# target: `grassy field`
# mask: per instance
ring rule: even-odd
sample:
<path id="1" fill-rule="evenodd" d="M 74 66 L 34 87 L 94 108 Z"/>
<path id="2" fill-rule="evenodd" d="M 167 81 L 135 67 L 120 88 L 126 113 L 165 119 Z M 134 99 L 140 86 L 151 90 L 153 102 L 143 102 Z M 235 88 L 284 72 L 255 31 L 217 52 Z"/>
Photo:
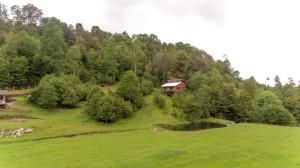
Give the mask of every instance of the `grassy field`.
<path id="1" fill-rule="evenodd" d="M 146 102 L 146 106 L 130 119 L 120 121 L 113 124 L 100 124 L 89 120 L 82 112 L 82 108 L 72 109 L 61 109 L 50 111 L 43 110 L 29 104 L 23 99 L 18 99 L 9 112 L 0 111 L 0 115 L 24 115 L 36 119 L 29 119 L 25 122 L 15 122 L 0 120 L 0 129 L 15 129 L 23 127 L 31 127 L 36 130 L 32 133 L 16 138 L 0 138 L 0 168 L 54 168 L 60 168 L 123 167 L 133 168 L 152 167 L 164 167 L 227 168 L 300 168 L 300 128 L 296 128 L 256 124 L 233 124 L 227 127 L 197 131 L 172 131 L 161 129 L 153 129 L 158 124 L 179 124 L 187 121 L 175 119 L 171 114 L 173 110 L 170 105 L 170 99 L 166 110 L 160 110 L 152 105 L 152 97 L 148 96 Z"/>

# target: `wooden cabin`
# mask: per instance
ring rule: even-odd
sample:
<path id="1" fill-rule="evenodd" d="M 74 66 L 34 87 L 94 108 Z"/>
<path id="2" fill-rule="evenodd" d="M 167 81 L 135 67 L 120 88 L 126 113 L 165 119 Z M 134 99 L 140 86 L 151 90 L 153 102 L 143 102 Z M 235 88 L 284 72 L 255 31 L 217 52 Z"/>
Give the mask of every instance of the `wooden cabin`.
<path id="1" fill-rule="evenodd" d="M 7 106 L 6 97 L 7 95 L 7 91 L 5 90 L 0 90 L 0 107 L 6 107 Z"/>
<path id="2" fill-rule="evenodd" d="M 167 83 L 166 83 L 162 85 L 161 86 L 164 92 L 165 93 L 169 95 L 179 92 L 184 92 L 186 87 L 185 81 L 181 79 L 170 79 L 172 80 L 168 80 Z"/>

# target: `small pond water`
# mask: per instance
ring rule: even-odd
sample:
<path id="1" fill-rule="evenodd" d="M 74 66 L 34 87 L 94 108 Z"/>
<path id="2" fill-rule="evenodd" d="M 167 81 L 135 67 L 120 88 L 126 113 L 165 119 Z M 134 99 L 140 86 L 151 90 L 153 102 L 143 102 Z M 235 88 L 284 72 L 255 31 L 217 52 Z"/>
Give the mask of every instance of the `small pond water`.
<path id="1" fill-rule="evenodd" d="M 218 128 L 226 127 L 228 125 L 224 124 L 211 122 L 199 122 L 201 123 L 193 124 L 180 124 L 176 125 L 160 124 L 156 126 L 159 126 L 166 129 L 176 131 L 194 131 L 207 129 Z"/>

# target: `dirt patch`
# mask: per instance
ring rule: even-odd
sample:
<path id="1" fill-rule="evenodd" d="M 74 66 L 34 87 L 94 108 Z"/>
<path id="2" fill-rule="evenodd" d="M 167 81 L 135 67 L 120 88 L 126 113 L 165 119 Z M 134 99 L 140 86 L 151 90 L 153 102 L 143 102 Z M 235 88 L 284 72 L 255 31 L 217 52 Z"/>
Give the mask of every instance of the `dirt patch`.
<path id="1" fill-rule="evenodd" d="M 28 120 L 29 119 L 38 119 L 36 118 L 30 117 L 23 115 L 0 115 L 0 120 L 8 120 L 14 122 L 24 122 Z"/>
<path id="2" fill-rule="evenodd" d="M 24 122 L 28 120 L 24 118 L 13 118 L 8 121 L 15 122 Z"/>

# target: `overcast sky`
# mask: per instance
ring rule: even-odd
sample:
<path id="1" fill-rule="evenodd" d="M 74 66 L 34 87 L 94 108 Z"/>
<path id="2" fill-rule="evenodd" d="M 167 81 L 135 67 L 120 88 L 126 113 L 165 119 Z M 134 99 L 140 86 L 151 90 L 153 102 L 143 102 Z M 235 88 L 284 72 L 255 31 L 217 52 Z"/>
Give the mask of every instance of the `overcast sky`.
<path id="1" fill-rule="evenodd" d="M 289 77 L 293 77 L 296 82 L 300 80 L 300 1 L 296 0 L 81 0 L 73 1 L 53 0 L 49 1 L 39 0 L 0 0 L 9 7 L 15 4 L 21 5 L 31 3 L 42 9 L 45 16 L 54 16 L 65 22 L 72 24 L 80 22 L 87 28 L 91 28 L 92 25 L 98 25 L 101 29 L 112 32 L 119 32 L 126 31 L 130 34 L 143 33 L 155 33 L 163 42 L 174 42 L 183 41 L 206 51 L 216 59 L 221 59 L 225 53 L 231 62 L 233 67 L 240 71 L 242 77 L 247 78 L 253 75 L 260 83 L 266 83 L 266 78 L 270 77 L 272 82 L 275 75 L 279 75 L 284 82 Z"/>

